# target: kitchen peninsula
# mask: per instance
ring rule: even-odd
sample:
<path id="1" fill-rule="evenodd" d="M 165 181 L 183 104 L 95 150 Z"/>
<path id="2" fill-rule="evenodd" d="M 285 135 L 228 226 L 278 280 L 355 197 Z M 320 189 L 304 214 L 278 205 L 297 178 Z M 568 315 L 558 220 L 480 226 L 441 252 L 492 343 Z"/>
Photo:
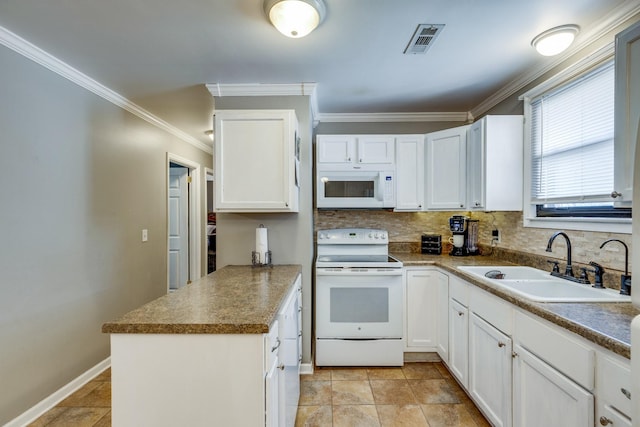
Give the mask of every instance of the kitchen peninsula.
<path id="1" fill-rule="evenodd" d="M 227 266 L 173 293 L 168 294 L 103 325 L 102 332 L 111 334 L 112 395 L 112 417 L 114 425 L 125 426 L 211 425 L 211 419 L 222 425 L 264 425 L 265 417 L 285 416 L 287 405 L 297 407 L 297 396 L 294 402 L 284 401 L 285 396 L 278 396 L 279 370 L 287 382 L 287 377 L 298 378 L 299 355 L 299 313 L 301 265 L 279 265 L 274 267 Z M 292 337 L 286 334 L 291 329 L 295 330 Z"/>

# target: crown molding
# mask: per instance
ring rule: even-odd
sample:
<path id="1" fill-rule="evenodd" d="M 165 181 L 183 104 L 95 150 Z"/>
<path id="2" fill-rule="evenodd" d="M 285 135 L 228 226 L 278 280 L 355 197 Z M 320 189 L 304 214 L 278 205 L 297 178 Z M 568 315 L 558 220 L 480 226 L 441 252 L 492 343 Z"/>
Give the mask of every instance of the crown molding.
<path id="1" fill-rule="evenodd" d="M 473 120 L 473 116 L 468 112 L 424 112 L 410 113 L 331 113 L 319 114 L 318 118 L 320 122 L 326 122 L 330 123 L 341 122 L 436 122 L 468 122 Z"/>
<path id="2" fill-rule="evenodd" d="M 554 60 L 539 68 L 535 68 L 513 80 L 470 111 L 474 117 L 478 117 L 496 105 L 522 89 L 526 86 L 561 64 L 579 51 L 593 44 L 604 37 L 618 26 L 640 13 L 640 2 L 629 0 L 602 18 L 595 26 L 576 41 L 571 48 L 566 51 L 562 54 L 554 57 Z"/>
<path id="3" fill-rule="evenodd" d="M 319 122 L 317 118 L 319 114 L 317 98 L 317 83 L 311 82 L 300 82 L 302 83 L 279 84 L 250 83 L 244 84 L 230 84 L 214 83 L 206 84 L 207 88 L 213 97 L 240 96 L 310 96 L 310 104 L 313 127 L 315 128 Z"/>
<path id="4" fill-rule="evenodd" d="M 126 110 L 140 118 L 207 153 L 213 154 L 213 148 L 173 126 L 136 104 L 76 69 L 8 30 L 0 26 L 0 44 L 27 58 L 85 89 L 95 94 L 117 106 Z"/>

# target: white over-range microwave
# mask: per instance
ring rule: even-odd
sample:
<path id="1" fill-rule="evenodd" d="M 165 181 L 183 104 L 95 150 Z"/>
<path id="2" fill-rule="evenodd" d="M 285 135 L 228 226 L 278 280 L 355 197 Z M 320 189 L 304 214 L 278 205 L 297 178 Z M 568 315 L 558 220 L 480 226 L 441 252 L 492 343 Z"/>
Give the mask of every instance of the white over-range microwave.
<path id="1" fill-rule="evenodd" d="M 393 170 L 353 171 L 325 170 L 317 170 L 316 208 L 395 208 L 395 175 Z"/>

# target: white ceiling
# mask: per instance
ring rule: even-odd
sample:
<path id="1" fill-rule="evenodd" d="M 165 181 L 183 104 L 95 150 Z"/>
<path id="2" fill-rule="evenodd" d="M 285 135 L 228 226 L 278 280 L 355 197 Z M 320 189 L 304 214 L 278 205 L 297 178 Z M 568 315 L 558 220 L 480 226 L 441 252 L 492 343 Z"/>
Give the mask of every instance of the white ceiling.
<path id="1" fill-rule="evenodd" d="M 529 44 L 538 33 L 555 26 L 569 23 L 579 25 L 582 29 L 573 50 L 585 45 L 619 16 L 640 11 L 640 0 L 328 0 L 326 20 L 310 35 L 299 40 L 282 36 L 267 21 L 260 0 L 4 0 L 0 4 L 0 25 L 94 79 L 199 141 L 209 142 L 203 132 L 211 127 L 214 100 L 204 84 L 215 83 L 223 85 L 243 83 L 284 84 L 307 82 L 317 83 L 318 117 L 339 113 L 467 112 L 476 109 L 490 96 L 522 75 L 557 63 L 559 59 L 540 57 Z M 404 50 L 417 26 L 422 23 L 447 25 L 426 55 L 403 55 Z"/>

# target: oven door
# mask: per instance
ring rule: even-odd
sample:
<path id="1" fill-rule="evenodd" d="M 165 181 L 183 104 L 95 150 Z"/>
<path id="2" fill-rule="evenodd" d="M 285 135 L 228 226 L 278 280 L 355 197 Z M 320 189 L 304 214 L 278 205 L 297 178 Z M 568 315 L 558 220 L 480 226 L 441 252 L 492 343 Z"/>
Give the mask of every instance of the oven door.
<path id="1" fill-rule="evenodd" d="M 395 268 L 317 268 L 316 273 L 316 338 L 363 339 L 402 338 L 403 326 L 403 301 L 402 270 Z"/>

